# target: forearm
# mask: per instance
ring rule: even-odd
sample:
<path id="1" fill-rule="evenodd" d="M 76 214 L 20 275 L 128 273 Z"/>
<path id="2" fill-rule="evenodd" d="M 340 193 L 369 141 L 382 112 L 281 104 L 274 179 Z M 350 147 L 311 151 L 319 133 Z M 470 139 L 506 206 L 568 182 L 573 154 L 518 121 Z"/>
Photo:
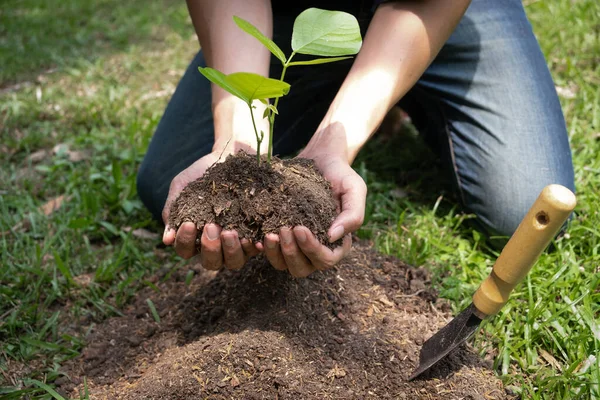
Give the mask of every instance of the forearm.
<path id="1" fill-rule="evenodd" d="M 188 9 L 208 66 L 227 74 L 235 72 L 252 72 L 268 77 L 270 52 L 254 38 L 242 31 L 233 21 L 234 15 L 249 21 L 268 37 L 272 36 L 272 14 L 270 0 L 187 0 Z M 254 136 L 249 108 L 243 101 L 215 85 L 212 85 L 212 104 L 215 133 L 215 150 L 220 150 L 228 143 L 231 148 L 236 141 L 229 141 L 234 133 L 235 139 L 243 143 L 235 147 L 248 149 L 254 142 Z M 263 110 L 258 103 L 254 114 L 267 136 L 268 132 L 262 119 Z"/>
<path id="2" fill-rule="evenodd" d="M 378 8 L 367 31 L 362 48 L 331 106 L 309 145 L 335 152 L 343 151 L 349 162 L 353 161 L 360 149 L 381 123 L 386 114 L 406 93 L 413 86 L 435 57 L 452 32 L 465 11 L 470 1 L 429 0 L 385 3 Z"/>

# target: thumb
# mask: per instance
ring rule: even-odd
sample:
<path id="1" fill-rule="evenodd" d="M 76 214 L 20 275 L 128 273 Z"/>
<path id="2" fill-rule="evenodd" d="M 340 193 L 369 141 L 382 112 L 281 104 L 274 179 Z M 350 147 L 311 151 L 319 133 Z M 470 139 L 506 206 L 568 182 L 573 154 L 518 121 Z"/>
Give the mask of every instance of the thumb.
<path id="1" fill-rule="evenodd" d="M 353 171 L 342 178 L 340 196 L 341 212 L 334 221 L 328 232 L 330 242 L 334 242 L 340 239 L 346 235 L 359 229 L 364 220 L 365 207 L 367 190 L 366 185 L 360 176 Z"/>

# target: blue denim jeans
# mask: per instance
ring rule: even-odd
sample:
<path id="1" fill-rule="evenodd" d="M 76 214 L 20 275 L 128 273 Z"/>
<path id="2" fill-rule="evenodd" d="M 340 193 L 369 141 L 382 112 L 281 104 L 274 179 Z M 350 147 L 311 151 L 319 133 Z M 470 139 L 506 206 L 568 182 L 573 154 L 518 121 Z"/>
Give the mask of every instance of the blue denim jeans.
<path id="1" fill-rule="evenodd" d="M 439 54 L 417 83 L 399 104 L 410 116 L 418 129 L 432 146 L 436 147 L 452 174 L 458 197 L 465 211 L 476 214 L 479 227 L 486 235 L 510 236 L 545 185 L 558 182 L 574 191 L 574 173 L 565 122 L 552 79 L 520 0 L 474 0 L 459 24 Z M 206 65 L 201 50 L 191 63 L 181 80 L 158 126 L 139 171 L 137 183 L 140 198 L 159 221 L 172 178 L 211 150 L 214 142 L 210 83 L 198 72 L 197 67 Z M 280 115 L 275 126 L 274 152 L 282 156 L 293 154 L 307 143 L 326 112 L 351 65 L 351 61 L 290 69 L 286 76 L 293 88 L 280 104 Z M 274 39 L 287 55 L 290 51 L 290 38 L 294 16 L 274 12 Z M 271 63 L 271 76 L 279 78 L 281 65 L 274 57 Z M 366 28 L 368 19 L 359 18 Z"/>

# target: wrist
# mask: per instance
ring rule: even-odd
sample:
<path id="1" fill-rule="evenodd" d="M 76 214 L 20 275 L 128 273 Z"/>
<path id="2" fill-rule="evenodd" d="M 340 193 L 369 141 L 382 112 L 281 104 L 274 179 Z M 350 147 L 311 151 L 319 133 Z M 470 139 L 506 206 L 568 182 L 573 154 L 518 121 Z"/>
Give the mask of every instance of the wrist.
<path id="1" fill-rule="evenodd" d="M 370 136 L 370 129 L 359 119 L 354 119 L 351 117 L 342 117 L 335 112 L 334 105 L 330 110 L 331 116 L 326 116 L 320 125 L 315 134 L 307 146 L 307 152 L 316 156 L 322 156 L 342 158 L 351 165 L 358 153 Z"/>
<path id="2" fill-rule="evenodd" d="M 347 141 L 347 128 L 340 122 L 333 123 L 325 119 L 320 125 L 306 147 L 301 153 L 300 156 L 314 159 L 315 161 L 327 159 L 342 159 L 350 164 L 354 158 L 350 157 Z"/>
<path id="3" fill-rule="evenodd" d="M 256 153 L 257 145 L 256 134 L 250 110 L 247 103 L 234 96 L 221 99 L 218 103 L 213 104 L 214 135 L 215 139 L 213 147 L 213 152 L 235 153 L 241 150 L 251 153 Z M 257 131 L 259 135 L 264 131 L 264 136 L 261 146 L 261 153 L 266 152 L 269 134 L 269 125 L 267 119 L 262 118 L 266 107 L 262 103 L 255 101 L 252 108 Z"/>

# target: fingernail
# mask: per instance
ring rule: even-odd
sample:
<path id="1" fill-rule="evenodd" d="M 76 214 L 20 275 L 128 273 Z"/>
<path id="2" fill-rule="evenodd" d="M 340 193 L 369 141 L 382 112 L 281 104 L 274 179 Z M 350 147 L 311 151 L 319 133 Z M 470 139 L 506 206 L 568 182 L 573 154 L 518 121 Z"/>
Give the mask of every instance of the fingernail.
<path id="1" fill-rule="evenodd" d="M 295 231 L 294 229 L 295 236 L 298 242 L 302 243 L 306 242 L 307 238 L 307 237 L 306 233 L 304 229 L 296 229 Z"/>
<path id="2" fill-rule="evenodd" d="M 163 234 L 163 242 L 166 239 L 167 233 L 169 229 L 168 225 L 166 226 L 165 227 Z"/>
<path id="3" fill-rule="evenodd" d="M 287 244 L 286 245 L 291 243 L 293 239 L 292 237 L 292 233 L 291 229 L 287 228 L 282 228 L 280 234 L 281 232 L 281 240 L 283 244 Z"/>
<path id="4" fill-rule="evenodd" d="M 235 240 L 232 236 L 226 235 L 225 235 L 223 239 L 224 240 L 224 244 L 228 247 L 234 247 L 235 245 Z"/>
<path id="5" fill-rule="evenodd" d="M 344 236 L 344 230 L 343 226 L 337 226 L 331 231 L 330 238 L 331 241 L 334 241 Z"/>
<path id="6" fill-rule="evenodd" d="M 206 227 L 207 234 L 207 238 L 212 241 L 218 239 L 219 235 L 219 231 L 217 227 L 213 224 L 208 224 Z"/>

